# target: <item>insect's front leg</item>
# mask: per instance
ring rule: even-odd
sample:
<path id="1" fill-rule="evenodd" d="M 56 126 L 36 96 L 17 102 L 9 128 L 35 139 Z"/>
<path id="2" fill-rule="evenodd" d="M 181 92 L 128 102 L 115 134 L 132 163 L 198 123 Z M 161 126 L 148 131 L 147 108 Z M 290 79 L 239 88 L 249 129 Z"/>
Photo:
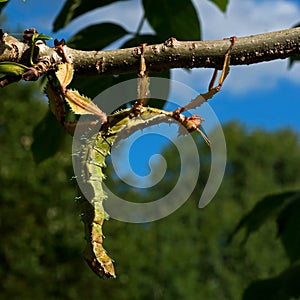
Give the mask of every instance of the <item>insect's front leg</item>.
<path id="1" fill-rule="evenodd" d="M 65 109 L 64 98 L 61 92 L 59 84 L 54 83 L 57 79 L 54 74 L 52 75 L 48 75 L 48 82 L 44 90 L 44 92 L 47 96 L 49 101 L 49 107 L 51 111 L 57 120 L 67 132 L 73 135 L 74 131 L 75 131 L 76 123 L 70 124 L 66 120 L 66 113 Z"/>
<path id="2" fill-rule="evenodd" d="M 148 73 L 146 70 L 146 63 L 144 55 L 145 51 L 146 43 L 145 43 L 141 45 L 140 70 L 138 74 L 138 88 L 137 95 L 138 93 L 138 98 L 134 105 L 133 106 L 132 110 L 134 115 L 138 115 L 142 113 L 145 105 L 148 102 L 150 94 L 149 87 L 149 80 Z"/>
<path id="3" fill-rule="evenodd" d="M 68 132 L 72 134 L 74 131 L 76 126 L 76 122 L 66 122 L 65 117 L 65 102 L 67 102 L 74 113 L 80 115 L 86 114 L 90 114 L 95 115 L 102 124 L 107 123 L 107 115 L 94 103 L 90 99 L 86 97 L 81 95 L 78 91 L 68 89 L 67 87 L 72 80 L 73 76 L 73 65 L 70 60 L 67 56 L 65 52 L 65 44 L 64 40 L 59 42 L 55 39 L 55 45 L 56 49 L 60 52 L 66 62 L 58 65 L 58 69 L 53 75 L 48 77 L 49 81 L 45 91 L 49 99 L 50 107 L 51 110 L 54 114 L 57 119 Z M 83 124 L 82 128 L 86 128 L 87 124 Z M 91 121 L 90 125 L 94 125 L 96 123 Z"/>
<path id="4" fill-rule="evenodd" d="M 222 71 L 218 82 L 218 86 L 213 87 L 217 77 L 218 69 L 215 69 L 211 80 L 209 85 L 208 92 L 201 94 L 191 101 L 186 105 L 173 111 L 173 117 L 177 120 L 190 132 L 195 131 L 195 130 L 199 132 L 207 144 L 210 145 L 210 141 L 204 133 L 199 127 L 204 120 L 199 116 L 194 115 L 189 117 L 182 115 L 182 112 L 192 109 L 194 109 L 213 97 L 216 93 L 220 91 L 224 81 L 229 73 L 230 57 L 231 52 L 236 40 L 236 37 L 229 38 L 231 43 L 230 47 L 229 47 L 224 56 L 224 61 Z"/>
<path id="5" fill-rule="evenodd" d="M 223 84 L 226 78 L 229 73 L 230 58 L 231 52 L 234 46 L 235 42 L 237 38 L 234 36 L 227 39 L 231 41 L 231 43 L 224 56 L 224 61 L 222 71 L 220 76 L 218 82 L 217 86 L 214 87 L 215 82 L 217 77 L 218 69 L 215 69 L 212 77 L 209 84 L 208 91 L 208 92 L 201 94 L 184 106 L 174 111 L 177 113 L 181 113 L 188 110 L 193 109 L 200 106 L 205 102 L 210 99 L 217 93 L 220 91 Z"/>
<path id="6" fill-rule="evenodd" d="M 217 77 L 217 73 L 218 71 L 219 70 L 215 69 L 211 80 L 209 86 L 208 92 L 204 94 L 202 94 L 202 97 L 206 99 L 206 101 L 211 98 L 218 92 L 219 92 L 225 80 L 229 73 L 230 67 L 230 58 L 231 52 L 234 46 L 235 42 L 237 38 L 234 36 L 229 38 L 225 38 L 225 40 L 230 40 L 231 44 L 230 46 L 226 52 L 224 58 L 224 62 L 221 74 L 218 83 L 218 85 L 214 87 L 214 84 Z"/>

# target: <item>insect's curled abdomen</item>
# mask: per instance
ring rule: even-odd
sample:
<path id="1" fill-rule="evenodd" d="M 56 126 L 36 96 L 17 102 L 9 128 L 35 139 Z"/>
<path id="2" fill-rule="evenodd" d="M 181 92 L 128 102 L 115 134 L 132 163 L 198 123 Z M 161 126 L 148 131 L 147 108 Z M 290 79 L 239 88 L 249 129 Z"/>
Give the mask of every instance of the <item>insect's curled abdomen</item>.
<path id="1" fill-rule="evenodd" d="M 85 225 L 85 233 L 87 244 L 84 253 L 84 257 L 88 264 L 95 273 L 101 277 L 116 277 L 112 260 L 107 254 L 102 244 L 103 242 L 103 237 L 102 228 L 104 220 L 108 218 L 108 216 L 103 207 L 103 202 L 106 197 L 102 187 L 102 181 L 105 177 L 101 169 L 105 166 L 105 158 L 110 152 L 110 143 L 104 140 L 101 133 L 97 133 L 86 141 L 86 142 L 82 147 L 81 160 L 82 158 L 82 179 L 90 196 L 89 199 L 82 204 L 83 221 Z"/>

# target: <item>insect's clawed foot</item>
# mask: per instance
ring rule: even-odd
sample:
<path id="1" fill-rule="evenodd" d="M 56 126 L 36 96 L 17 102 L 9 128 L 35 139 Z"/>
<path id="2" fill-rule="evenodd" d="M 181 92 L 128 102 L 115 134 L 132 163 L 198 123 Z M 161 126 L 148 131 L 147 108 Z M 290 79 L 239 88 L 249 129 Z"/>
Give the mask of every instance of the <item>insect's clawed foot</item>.
<path id="1" fill-rule="evenodd" d="M 231 52 L 234 46 L 237 39 L 237 38 L 236 36 L 232 36 L 228 38 L 224 38 L 224 40 L 230 40 L 231 44 L 226 53 L 224 54 L 226 55 L 230 55 Z"/>
<path id="2" fill-rule="evenodd" d="M 55 49 L 57 49 L 59 51 L 63 58 L 64 62 L 69 63 L 71 63 L 70 59 L 67 55 L 65 51 L 64 45 L 65 47 L 66 43 L 64 39 L 59 40 L 55 39 L 54 42 Z"/>

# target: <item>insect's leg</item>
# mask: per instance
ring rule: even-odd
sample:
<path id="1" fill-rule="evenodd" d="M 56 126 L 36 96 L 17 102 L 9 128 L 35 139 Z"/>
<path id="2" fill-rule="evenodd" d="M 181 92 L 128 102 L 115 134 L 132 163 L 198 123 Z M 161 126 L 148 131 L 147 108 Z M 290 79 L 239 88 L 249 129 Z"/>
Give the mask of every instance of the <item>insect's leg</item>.
<path id="1" fill-rule="evenodd" d="M 58 99 L 62 98 L 61 102 L 55 101 L 56 105 L 60 104 L 60 105 L 64 107 L 64 100 L 68 103 L 72 111 L 76 114 L 81 115 L 85 114 L 89 114 L 97 116 L 98 120 L 103 124 L 107 122 L 107 117 L 105 113 L 95 104 L 88 98 L 83 96 L 75 90 L 66 89 L 72 80 L 73 76 L 73 65 L 71 61 L 68 57 L 65 51 L 65 41 L 63 40 L 60 41 L 56 40 L 54 42 L 56 49 L 60 52 L 64 59 L 65 63 L 58 65 L 58 69 L 55 74 L 55 77 L 50 86 L 54 87 L 59 93 L 56 98 Z M 76 126 L 76 122 L 63 122 L 63 126 L 69 131 L 74 131 Z M 98 122 L 90 121 L 92 122 L 82 122 L 78 123 L 78 128 L 80 127 L 84 128 L 88 125 L 92 126 Z"/>
<path id="2" fill-rule="evenodd" d="M 146 103 L 148 99 L 150 94 L 149 87 L 149 82 L 148 73 L 146 70 L 146 63 L 144 55 L 145 51 L 146 43 L 143 43 L 141 46 L 141 53 L 140 66 L 140 70 L 138 75 L 139 79 L 138 86 L 138 98 L 137 102 L 141 105 L 144 106 Z"/>
<path id="3" fill-rule="evenodd" d="M 172 117 L 179 121 L 190 133 L 195 130 L 200 133 L 203 138 L 208 145 L 210 145 L 210 141 L 203 131 L 199 127 L 204 119 L 198 116 L 193 116 L 187 117 L 181 114 L 182 112 L 198 107 L 209 99 L 213 97 L 216 93 L 220 91 L 221 87 L 229 72 L 230 57 L 231 51 L 235 43 L 236 37 L 231 37 L 230 40 L 231 44 L 225 54 L 224 62 L 222 70 L 218 83 L 217 87 L 213 87 L 216 80 L 218 71 L 219 70 L 215 69 L 211 80 L 209 85 L 209 89 L 207 93 L 201 94 L 199 95 L 189 103 L 183 107 L 177 109 L 172 113 Z"/>
<path id="4" fill-rule="evenodd" d="M 215 68 L 212 76 L 212 77 L 210 81 L 208 90 L 210 91 L 213 87 L 215 83 L 217 77 L 218 71 L 217 67 L 216 70 Z"/>
<path id="5" fill-rule="evenodd" d="M 208 92 L 200 95 L 206 100 L 204 101 L 206 101 L 212 98 L 215 94 L 221 90 L 222 85 L 229 73 L 230 67 L 229 68 L 230 62 L 230 58 L 231 52 L 234 46 L 235 42 L 237 38 L 235 36 L 228 38 L 225 39 L 229 39 L 231 43 L 230 47 L 228 49 L 225 54 L 223 66 L 221 74 L 219 78 L 218 85 L 214 87 L 214 84 L 217 77 L 217 73 L 218 71 L 219 70 L 215 69 L 211 80 L 209 86 Z"/>
<path id="6" fill-rule="evenodd" d="M 134 115 L 138 115 L 138 114 L 142 113 L 144 105 L 147 103 L 150 95 L 149 86 L 149 80 L 148 75 L 146 69 L 146 63 L 144 55 L 146 43 L 145 43 L 141 45 L 141 51 L 140 66 L 140 70 L 138 74 L 138 90 L 137 95 L 138 93 L 138 98 L 133 107 L 133 111 Z"/>
<path id="7" fill-rule="evenodd" d="M 60 52 L 63 57 L 64 61 L 67 63 L 71 63 L 70 59 L 68 57 L 65 52 L 64 47 L 66 44 L 65 40 L 63 39 L 62 38 L 59 42 L 56 38 L 54 41 L 55 50 L 56 49 Z"/>
<path id="8" fill-rule="evenodd" d="M 221 74 L 219 78 L 218 85 L 214 87 L 215 82 L 217 77 L 218 69 L 215 69 L 211 80 L 210 81 L 209 85 L 208 92 L 198 95 L 195 99 L 191 100 L 188 104 L 174 111 L 174 113 L 181 113 L 188 110 L 193 109 L 201 105 L 205 102 L 213 97 L 216 93 L 220 91 L 221 87 L 227 76 L 229 72 L 230 58 L 231 52 L 236 40 L 236 36 L 229 38 L 231 44 L 224 56 L 224 61 L 222 70 Z"/>

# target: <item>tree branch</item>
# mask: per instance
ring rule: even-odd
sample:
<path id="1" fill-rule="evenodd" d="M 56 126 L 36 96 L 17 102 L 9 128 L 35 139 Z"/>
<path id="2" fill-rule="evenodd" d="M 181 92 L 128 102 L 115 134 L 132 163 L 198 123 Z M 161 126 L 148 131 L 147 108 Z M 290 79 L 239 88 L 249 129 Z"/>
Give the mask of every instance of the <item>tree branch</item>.
<path id="1" fill-rule="evenodd" d="M 230 40 L 200 41 L 178 41 L 173 37 L 161 44 L 151 45 L 145 47 L 144 54 L 148 70 L 158 72 L 173 68 L 216 68 L 221 69 L 224 59 L 224 55 L 230 44 Z M 300 54 L 300 27 L 291 29 L 237 38 L 235 45 L 231 53 L 231 65 L 246 65 L 279 59 L 283 59 Z M 141 46 L 131 48 L 114 50 L 98 51 L 83 51 L 65 47 L 65 52 L 74 64 L 74 68 L 78 75 L 110 75 L 126 73 L 138 73 L 140 65 Z M 0 35 L 0 61 L 13 61 L 22 63 L 28 65 L 29 53 L 29 45 L 1 32 Z M 60 63 L 62 58 L 56 50 L 40 43 L 37 48 L 35 60 L 37 61 L 44 57 L 48 57 L 55 64 Z"/>

